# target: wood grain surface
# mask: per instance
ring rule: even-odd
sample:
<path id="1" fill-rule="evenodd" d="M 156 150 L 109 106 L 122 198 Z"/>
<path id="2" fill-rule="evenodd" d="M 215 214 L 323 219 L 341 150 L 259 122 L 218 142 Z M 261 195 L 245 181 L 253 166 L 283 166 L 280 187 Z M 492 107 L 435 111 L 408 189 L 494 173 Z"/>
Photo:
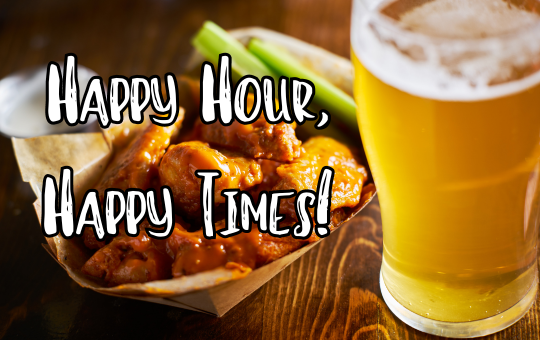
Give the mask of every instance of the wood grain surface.
<path id="1" fill-rule="evenodd" d="M 0 137 L 0 319 L 0 338 L 9 339 L 265 339 L 438 339 L 407 327 L 390 312 L 381 297 L 378 280 L 381 261 L 382 235 L 378 200 L 374 201 L 358 216 L 235 307 L 222 319 L 166 306 L 106 296 L 78 287 L 39 245 L 44 242 L 32 206 L 34 195 L 29 186 L 21 181 L 9 138 Z M 146 1 L 70 1 L 66 0 L 40 1 L 5 1 L 0 1 L 0 77 L 25 68 L 63 60 L 65 53 L 77 53 L 80 63 L 92 69 L 106 79 L 113 74 L 132 75 L 162 75 L 166 72 L 181 73 L 190 51 L 189 39 L 205 20 L 210 19 L 227 28 L 260 26 L 276 30 L 320 46 L 345 57 L 349 57 L 350 0 L 219 1 L 215 0 L 183 1 L 162 0 Z M 537 302 L 528 314 L 513 326 L 486 339 L 540 339 L 539 308 Z"/>

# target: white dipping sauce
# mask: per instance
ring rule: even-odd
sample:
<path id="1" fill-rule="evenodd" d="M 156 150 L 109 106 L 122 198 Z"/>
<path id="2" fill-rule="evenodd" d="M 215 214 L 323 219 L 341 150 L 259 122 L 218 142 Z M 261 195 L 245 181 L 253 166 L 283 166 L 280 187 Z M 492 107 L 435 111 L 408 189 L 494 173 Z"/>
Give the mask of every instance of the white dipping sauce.
<path id="1" fill-rule="evenodd" d="M 87 124 L 71 127 L 63 122 L 58 124 L 52 125 L 48 123 L 45 116 L 46 96 L 46 67 L 42 67 L 31 70 L 19 72 L 0 80 L 0 132 L 6 135 L 10 136 L 26 138 L 50 134 L 56 134 L 72 132 L 83 129 L 87 125 L 96 120 L 96 115 L 90 115 Z M 98 74 L 85 67 L 78 65 L 77 69 L 79 88 L 79 98 L 81 100 L 90 78 Z M 61 69 L 63 73 L 63 65 Z"/>

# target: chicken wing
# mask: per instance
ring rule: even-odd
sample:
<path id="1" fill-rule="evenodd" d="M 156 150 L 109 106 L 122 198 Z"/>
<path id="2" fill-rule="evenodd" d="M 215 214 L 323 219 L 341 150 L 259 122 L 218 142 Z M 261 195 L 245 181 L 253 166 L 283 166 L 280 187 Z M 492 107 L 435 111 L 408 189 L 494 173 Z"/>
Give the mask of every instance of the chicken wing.
<path id="1" fill-rule="evenodd" d="M 123 149 L 127 146 L 151 124 L 150 118 L 148 118 L 150 114 L 154 114 L 149 107 L 144 113 L 144 119 L 142 123 L 138 124 L 131 122 L 128 118 L 129 113 L 129 109 L 125 109 L 122 114 L 124 118 L 123 122 L 118 124 L 112 124 L 108 129 L 104 130 L 104 134 L 111 143 L 115 152 Z"/>
<path id="2" fill-rule="evenodd" d="M 259 267 L 274 261 L 300 248 L 307 243 L 307 241 L 295 239 L 291 236 L 281 237 L 282 238 L 274 237 L 265 233 L 260 234 L 260 243 L 258 247 L 257 256 L 257 267 Z M 295 223 L 290 223 L 291 226 Z"/>
<path id="3" fill-rule="evenodd" d="M 164 241 L 160 241 L 149 238 L 144 229 L 142 229 L 137 237 L 131 237 L 125 234 L 124 228 L 120 228 L 119 234 L 108 244 L 99 249 L 85 264 L 81 270 L 84 274 L 103 279 L 111 286 L 127 283 L 139 283 L 163 279 L 171 278 L 171 270 L 172 258 L 167 255 L 165 248 Z M 142 226 L 150 227 L 147 223 Z"/>
<path id="4" fill-rule="evenodd" d="M 259 236 L 255 233 L 243 233 L 225 239 L 218 236 L 214 239 L 208 239 L 204 238 L 202 230 L 194 232 L 188 232 L 178 224 L 176 224 L 173 233 L 167 240 L 167 247 L 175 256 L 174 262 L 172 268 L 173 277 L 179 277 L 217 268 L 233 263 L 240 266 L 250 268 L 255 268 L 256 260 L 257 246 L 259 242 Z M 223 222 L 218 222 L 218 230 L 223 224 Z"/>
<path id="5" fill-rule="evenodd" d="M 215 179 L 215 203 L 225 203 L 225 198 L 220 194 L 223 189 L 235 189 L 246 190 L 262 182 L 262 174 L 260 165 L 253 159 L 245 158 L 238 154 L 228 151 L 219 151 L 211 148 L 205 143 L 197 141 L 191 141 L 171 146 L 163 158 L 159 170 L 161 184 L 169 186 L 172 191 L 177 212 L 182 212 L 186 217 L 195 218 L 200 216 L 200 191 L 201 179 L 195 176 L 195 171 L 201 169 L 220 170 L 222 175 Z"/>
<path id="6" fill-rule="evenodd" d="M 299 248 L 308 242 L 289 237 L 277 238 L 259 232 L 255 225 L 250 233 L 243 233 L 227 238 L 223 238 L 218 235 L 215 239 L 208 239 L 204 238 L 202 231 L 190 232 L 186 231 L 180 224 L 176 224 L 174 232 L 167 240 L 167 250 L 170 256 L 174 256 L 174 260 L 172 272 L 174 277 L 189 275 L 221 267 L 234 265 L 253 269 L 273 261 Z M 220 221 L 215 225 L 218 230 L 224 227 L 224 221 Z"/>
<path id="7" fill-rule="evenodd" d="M 276 162 L 271 160 L 261 159 L 257 161 L 261 167 L 261 170 L 263 174 L 263 178 L 261 183 L 254 187 L 249 190 L 253 198 L 257 199 L 259 195 L 262 191 L 269 191 L 279 182 L 280 178 L 277 174 L 276 169 L 283 163 Z"/>
<path id="8" fill-rule="evenodd" d="M 83 241 L 85 245 L 88 249 L 99 249 L 103 247 L 110 241 L 110 237 L 106 237 L 105 239 L 100 241 L 96 238 L 95 234 L 91 228 L 85 228 L 83 232 Z"/>
<path id="9" fill-rule="evenodd" d="M 356 159 L 349 148 L 331 138 L 319 136 L 309 139 L 303 146 L 301 156 L 289 164 L 283 164 L 275 170 L 281 179 L 272 190 L 280 190 L 293 189 L 298 192 L 305 189 L 316 190 L 320 173 L 324 166 L 330 166 L 335 171 L 332 189 L 331 211 L 343 207 L 353 207 L 359 204 L 363 185 L 367 178 L 367 171 Z M 280 212 L 294 218 L 296 217 L 294 199 L 281 200 Z"/>
<path id="10" fill-rule="evenodd" d="M 301 142 L 296 137 L 294 128 L 296 124 L 288 124 L 284 122 L 276 124 L 271 124 L 266 121 L 265 117 L 261 114 L 260 118 L 252 124 L 243 125 L 237 121 L 228 126 L 224 126 L 219 122 L 206 125 L 201 122 L 198 123 L 197 129 L 199 129 L 200 139 L 215 145 L 229 148 L 240 151 L 255 158 L 268 159 L 284 162 L 291 161 L 300 155 Z M 253 105 L 253 95 L 249 94 L 247 103 L 248 111 Z"/>
<path id="11" fill-rule="evenodd" d="M 177 133 L 182 123 L 183 115 L 179 115 L 179 119 L 175 123 L 170 126 L 166 127 L 150 124 L 140 136 L 133 140 L 127 148 L 115 155 L 102 176 L 96 187 L 102 201 L 105 189 L 110 188 L 115 188 L 123 190 L 130 188 L 136 188 L 146 190 L 151 186 L 151 182 L 158 174 L 158 166 L 162 157 L 170 143 L 171 138 Z"/>

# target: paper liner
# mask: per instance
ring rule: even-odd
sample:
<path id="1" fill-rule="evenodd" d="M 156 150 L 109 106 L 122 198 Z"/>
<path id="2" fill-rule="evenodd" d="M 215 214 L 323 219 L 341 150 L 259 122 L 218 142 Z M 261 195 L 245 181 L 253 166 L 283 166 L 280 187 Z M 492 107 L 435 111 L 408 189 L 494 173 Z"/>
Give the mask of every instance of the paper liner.
<path id="1" fill-rule="evenodd" d="M 47 242 L 44 248 L 66 271 L 70 277 L 83 287 L 88 288 L 103 294 L 123 297 L 168 305 L 206 313 L 221 316 L 297 259 L 315 246 L 317 242 L 309 244 L 273 262 L 255 270 L 245 270 L 220 268 L 184 277 L 138 284 L 125 284 L 114 287 L 106 287 L 101 280 L 82 274 L 80 270 L 93 252 L 85 247 L 81 237 L 75 237 L 69 240 L 63 239 L 60 235 L 52 238 L 46 238 Z M 104 170 L 112 154 L 111 145 L 102 133 L 80 133 L 82 134 L 55 135 L 26 139 L 12 138 L 15 153 L 24 181 L 29 182 L 38 198 L 34 204 L 36 212 L 41 224 L 41 185 L 44 175 L 50 174 L 59 179 L 60 167 L 68 165 L 74 169 L 74 189 L 77 203 L 85 192 L 94 185 Z M 304 63 L 347 92 L 352 93 L 352 68 L 350 62 L 319 48 L 275 32 L 258 28 L 247 28 L 230 32 L 241 41 L 247 42 L 251 36 L 270 41 L 287 49 Z M 354 208 L 340 224 L 350 219 L 371 201 L 376 192 L 373 186 L 373 191 L 364 196 L 364 201 Z M 200 65 L 202 59 L 201 55 L 193 54 L 190 65 Z M 362 159 L 365 163 L 365 156 L 360 146 Z"/>

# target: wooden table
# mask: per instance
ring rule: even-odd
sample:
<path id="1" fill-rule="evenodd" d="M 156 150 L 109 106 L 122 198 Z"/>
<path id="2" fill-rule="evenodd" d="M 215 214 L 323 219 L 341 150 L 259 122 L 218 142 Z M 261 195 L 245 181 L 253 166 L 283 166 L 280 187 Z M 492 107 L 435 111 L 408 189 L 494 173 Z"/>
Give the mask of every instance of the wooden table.
<path id="1" fill-rule="evenodd" d="M 221 318 L 160 305 L 106 296 L 78 287 L 41 247 L 43 240 L 32 206 L 34 195 L 28 184 L 22 182 L 8 137 L 0 137 L 0 272 L 0 339 L 120 339 L 124 338 L 241 339 L 331 339 L 335 338 L 372 339 L 436 339 L 405 325 L 390 313 L 381 297 L 378 280 L 381 258 L 382 236 L 378 201 L 374 201 L 358 216 L 258 290 Z M 229 0 L 174 1 L 170 0 L 138 1 L 44 1 L 0 1 L 0 78 L 24 68 L 62 60 L 65 53 L 77 53 L 80 63 L 94 70 L 105 79 L 114 74 L 129 75 L 162 75 L 166 72 L 180 73 L 190 51 L 189 39 L 205 20 L 210 19 L 227 28 L 262 26 L 294 36 L 344 56 L 349 56 L 350 0 L 333 0 L 249 1 Z M 540 338 L 539 307 L 536 303 L 529 313 L 515 325 L 488 339 L 536 339 Z"/>

